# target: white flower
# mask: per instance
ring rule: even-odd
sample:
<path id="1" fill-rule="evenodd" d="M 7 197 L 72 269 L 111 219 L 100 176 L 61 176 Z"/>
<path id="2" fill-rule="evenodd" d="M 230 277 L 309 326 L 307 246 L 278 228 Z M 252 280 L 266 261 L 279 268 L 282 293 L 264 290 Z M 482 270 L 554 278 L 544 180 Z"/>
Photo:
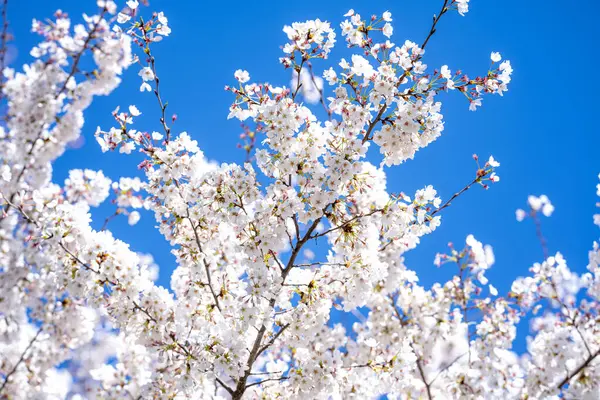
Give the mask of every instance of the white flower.
<path id="1" fill-rule="evenodd" d="M 355 10 L 351 9 L 345 14 L 343 15 L 346 17 L 350 17 L 354 15 L 354 11 Z"/>
<path id="2" fill-rule="evenodd" d="M 11 168 L 7 165 L 5 164 L 0 167 L 0 174 L 1 178 L 5 181 L 10 182 L 12 178 Z"/>
<path id="3" fill-rule="evenodd" d="M 117 7 L 116 3 L 114 1 L 110 0 L 98 0 L 97 3 L 98 7 L 106 9 L 108 13 L 109 13 L 114 15 L 116 13 Z"/>
<path id="4" fill-rule="evenodd" d="M 352 60 L 353 64 L 351 68 L 352 72 L 359 76 L 365 76 L 365 78 L 368 78 L 375 74 L 375 71 L 367 59 L 359 55 L 352 55 Z"/>
<path id="5" fill-rule="evenodd" d="M 333 68 L 327 69 L 329 70 L 324 71 L 323 76 L 331 86 L 338 82 L 338 79 L 337 74 Z"/>
<path id="6" fill-rule="evenodd" d="M 139 212 L 137 211 L 133 211 L 129 213 L 128 220 L 128 224 L 132 226 L 138 223 L 141 217 Z"/>
<path id="7" fill-rule="evenodd" d="M 446 79 L 451 79 L 452 77 L 451 71 L 450 70 L 447 65 L 443 65 L 441 68 L 440 73 L 441 76 Z"/>
<path id="8" fill-rule="evenodd" d="M 387 22 L 391 22 L 392 20 L 391 16 L 392 16 L 391 12 L 387 11 L 385 11 L 382 16 L 382 19 Z"/>
<path id="9" fill-rule="evenodd" d="M 479 268 L 485 270 L 495 263 L 495 258 L 492 247 L 488 245 L 483 246 L 481 242 L 477 241 L 471 233 L 466 239 L 466 243 L 471 249 L 473 260 Z"/>
<path id="10" fill-rule="evenodd" d="M 491 55 L 491 60 L 495 63 L 501 61 L 501 56 L 499 52 L 492 52 Z"/>
<path id="11" fill-rule="evenodd" d="M 488 161 L 487 164 L 491 167 L 495 168 L 500 166 L 500 163 L 495 160 L 493 156 L 490 156 Z"/>
<path id="12" fill-rule="evenodd" d="M 154 79 L 156 77 L 155 76 L 151 68 L 149 67 L 145 67 L 141 69 L 138 74 L 144 81 L 149 81 Z"/>
<path id="13" fill-rule="evenodd" d="M 129 108 L 129 113 L 133 116 L 135 117 L 141 115 L 141 113 L 138 108 L 134 105 L 130 105 Z"/>
<path id="14" fill-rule="evenodd" d="M 136 8 L 140 5 L 139 4 L 138 0 L 130 0 L 126 2 L 126 3 L 129 8 L 133 10 L 138 9 Z"/>
<path id="15" fill-rule="evenodd" d="M 164 136 L 160 133 L 155 131 L 151 134 L 153 140 L 158 141 L 162 139 L 163 137 Z"/>
<path id="16" fill-rule="evenodd" d="M 166 16 L 165 17 L 164 12 L 159 12 L 157 16 L 158 21 L 162 24 L 165 25 L 169 24 L 168 23 L 168 20 Z"/>
<path id="17" fill-rule="evenodd" d="M 482 101 L 481 98 L 477 98 L 470 101 L 469 111 L 476 111 L 477 107 L 479 107 L 482 105 Z"/>
<path id="18" fill-rule="evenodd" d="M 549 217 L 551 216 L 554 210 L 554 206 L 549 202 L 547 202 L 543 205 L 542 210 L 542 212 L 544 216 Z"/>
<path id="19" fill-rule="evenodd" d="M 515 211 L 517 221 L 519 222 L 523 221 L 526 217 L 527 216 L 526 212 L 522 209 L 517 209 L 516 212 Z"/>
<path id="20" fill-rule="evenodd" d="M 250 79 L 249 73 L 248 72 L 244 70 L 239 69 L 235 71 L 234 76 L 240 83 L 245 83 L 249 81 Z"/>
<path id="21" fill-rule="evenodd" d="M 386 23 L 382 29 L 382 32 L 384 36 L 388 37 L 388 38 L 392 36 L 393 30 L 393 28 L 391 24 L 390 23 Z"/>
<path id="22" fill-rule="evenodd" d="M 551 203 L 549 199 L 546 195 L 542 195 L 538 197 L 531 195 L 528 198 L 528 203 L 532 210 L 537 212 L 541 211 L 543 215 L 547 217 L 551 216 L 554 210 L 554 206 Z"/>
<path id="23" fill-rule="evenodd" d="M 532 210 L 536 211 L 540 210 L 543 204 L 542 200 L 535 196 L 531 195 L 529 196 L 528 197 L 528 203 Z"/>
<path id="24" fill-rule="evenodd" d="M 468 6 L 469 0 L 456 0 L 458 11 L 460 15 L 464 16 L 469 10 L 469 4 Z"/>
<path id="25" fill-rule="evenodd" d="M 120 153 L 129 154 L 135 149 L 135 143 L 134 143 L 131 141 L 127 142 L 124 142 L 120 147 L 119 151 Z"/>
<path id="26" fill-rule="evenodd" d="M 440 75 L 441 77 L 446 79 L 446 85 L 448 89 L 454 89 L 455 85 L 452 75 L 451 71 L 448 67 L 447 65 L 443 65 L 440 71 Z"/>
<path id="27" fill-rule="evenodd" d="M 117 381 L 117 371 L 114 366 L 108 364 L 104 364 L 99 367 L 90 371 L 90 376 L 95 380 L 103 382 L 105 384 L 111 385 L 112 383 Z"/>
<path id="28" fill-rule="evenodd" d="M 161 25 L 157 28 L 156 32 L 160 35 L 165 36 L 169 36 L 170 32 L 171 34 L 171 28 L 166 25 Z M 160 38 L 158 37 L 154 38 L 156 39 Z"/>
<path id="29" fill-rule="evenodd" d="M 126 22 L 130 20 L 131 18 L 132 17 L 128 15 L 123 13 L 118 13 L 117 18 L 117 22 L 121 24 Z"/>

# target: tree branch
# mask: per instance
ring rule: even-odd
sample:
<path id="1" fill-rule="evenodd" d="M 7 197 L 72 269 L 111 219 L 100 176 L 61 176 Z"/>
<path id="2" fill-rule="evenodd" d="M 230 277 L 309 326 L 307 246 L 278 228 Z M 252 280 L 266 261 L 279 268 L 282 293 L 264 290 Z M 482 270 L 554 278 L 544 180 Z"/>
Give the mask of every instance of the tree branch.
<path id="1" fill-rule="evenodd" d="M 203 248 L 200 242 L 200 239 L 195 226 L 191 218 L 189 213 L 189 209 L 186 209 L 187 214 L 187 218 L 191 225 L 194 235 L 196 244 L 199 250 L 203 255 L 203 262 L 207 276 L 208 284 L 209 289 L 213 297 L 216 306 L 219 311 L 222 312 L 219 302 L 218 297 L 213 288 L 212 284 L 212 280 L 210 270 L 210 266 L 204 257 L 207 255 L 203 252 Z"/>
<path id="2" fill-rule="evenodd" d="M 416 362 L 420 377 L 425 386 L 427 394 L 428 399 L 431 400 L 433 399 L 430 386 L 426 379 L 422 365 L 422 359 L 421 357 L 415 349 L 413 344 L 411 342 L 411 347 L 417 357 L 417 361 Z"/>
<path id="3" fill-rule="evenodd" d="M 2 25 L 2 31 L 0 34 L 0 72 L 5 70 L 6 65 L 6 60 L 8 36 L 8 27 L 7 12 L 8 0 L 4 0 L 3 3 L 1 15 Z M 4 88 L 5 77 L 3 73 L 0 73 L 0 99 L 4 98 L 3 86 Z"/>
<path id="4" fill-rule="evenodd" d="M 261 381 L 255 382 L 250 384 L 245 387 L 246 389 L 251 387 L 254 386 L 262 384 L 269 381 L 280 381 L 289 379 L 289 377 L 281 377 L 279 378 L 273 378 L 265 379 Z"/>
<path id="5" fill-rule="evenodd" d="M 440 207 L 433 211 L 430 215 L 433 216 L 451 205 L 452 201 L 453 201 L 468 190 L 474 185 L 480 182 L 481 178 L 480 177 L 476 177 L 475 179 L 468 184 L 462 189 L 460 191 L 456 193 Z"/>
<path id="6" fill-rule="evenodd" d="M 433 19 L 433 22 L 428 35 L 420 47 L 422 51 L 425 50 L 426 46 L 433 35 L 436 31 L 436 27 L 438 23 L 441 18 L 448 10 L 448 0 L 444 0 L 444 2 L 440 11 Z M 376 124 L 380 121 L 382 116 L 387 109 L 388 106 L 387 103 L 383 105 L 374 119 L 369 125 L 365 134 L 362 141 L 363 144 L 372 139 L 370 135 Z M 422 57 L 422 54 L 419 54 L 408 69 L 401 75 L 398 81 L 398 85 L 402 84 L 405 78 L 411 73 L 414 68 L 415 63 L 419 61 Z"/>
<path id="7" fill-rule="evenodd" d="M 27 353 L 36 341 L 43 330 L 43 326 L 38 329 L 36 334 L 30 341 L 28 345 L 22 353 L 18 361 L 13 367 L 10 372 L 7 373 L 3 382 L 0 388 L 0 393 L 2 393 L 10 378 L 17 370 L 20 365 L 25 359 Z"/>
<path id="8" fill-rule="evenodd" d="M 55 101 L 66 89 L 68 81 L 74 76 L 78 69 L 78 65 L 82 56 L 88 48 L 89 44 L 93 38 L 103 17 L 107 11 L 106 7 L 103 7 L 98 19 L 89 32 L 80 51 L 75 55 L 72 67 L 68 76 L 59 90 L 54 97 Z M 26 160 L 28 160 L 32 155 L 35 148 L 36 144 L 41 137 L 43 132 L 41 128 L 37 136 L 32 142 L 29 150 L 26 155 Z M 27 161 L 25 161 L 15 181 L 15 184 L 19 183 L 24 175 L 27 168 Z M 4 211 L 0 217 L 0 223 L 6 218 L 12 205 L 8 204 L 4 207 Z M 14 202 L 17 192 L 13 192 L 10 197 L 10 202 Z M 5 1 L 6 6 L 6 0 Z"/>
<path id="9" fill-rule="evenodd" d="M 233 389 L 232 389 L 224 383 L 217 377 L 215 377 L 215 380 L 231 395 L 233 395 Z"/>
<path id="10" fill-rule="evenodd" d="M 329 229 L 323 232 L 318 234 L 313 235 L 308 239 L 313 239 L 327 235 L 327 234 L 337 230 L 342 229 L 358 219 L 370 216 L 383 211 L 382 209 L 377 209 L 365 214 L 358 215 L 350 219 L 335 227 Z"/>
<path id="11" fill-rule="evenodd" d="M 558 390 L 562 390 L 563 387 L 570 382 L 570 380 L 581 372 L 588 366 L 589 366 L 594 359 L 600 355 L 600 348 L 599 350 L 589 356 L 574 372 L 568 375 L 561 381 L 557 387 Z"/>

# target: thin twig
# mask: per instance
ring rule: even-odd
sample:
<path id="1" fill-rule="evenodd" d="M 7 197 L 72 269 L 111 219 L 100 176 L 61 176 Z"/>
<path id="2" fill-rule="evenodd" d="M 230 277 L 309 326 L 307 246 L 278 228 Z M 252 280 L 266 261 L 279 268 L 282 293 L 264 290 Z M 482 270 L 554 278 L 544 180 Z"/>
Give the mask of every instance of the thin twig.
<path id="1" fill-rule="evenodd" d="M 359 219 L 370 216 L 383 211 L 382 209 L 377 209 L 367 213 L 358 215 L 346 221 L 339 225 L 329 229 L 321 233 L 317 234 L 311 236 L 310 239 L 313 239 L 327 235 L 327 234 L 337 230 L 342 229 L 349 225 L 353 222 Z"/>
<path id="2" fill-rule="evenodd" d="M 100 230 L 101 231 L 105 231 L 107 228 L 110 221 L 122 213 L 119 212 L 119 209 L 116 210 L 114 214 L 111 215 L 106 218 Z"/>
<path id="3" fill-rule="evenodd" d="M 328 120 L 331 121 L 332 117 L 332 112 L 326 104 L 324 98 L 324 91 L 323 87 L 319 88 L 316 82 L 315 75 L 311 63 L 308 63 L 308 66 L 313 86 L 319 91 L 320 98 L 320 102 L 328 116 Z"/>
<path id="4" fill-rule="evenodd" d="M 231 395 L 233 395 L 233 389 L 232 389 L 223 382 L 217 377 L 215 377 L 215 380 Z"/>
<path id="5" fill-rule="evenodd" d="M 594 359 L 600 355 L 600 349 L 588 357 L 573 373 L 569 374 L 561 381 L 557 387 L 558 390 L 561 390 L 566 384 L 570 382 L 570 380 L 581 372 L 588 366 L 589 366 Z"/>
<path id="6" fill-rule="evenodd" d="M 453 365 L 461 358 L 468 353 L 464 353 L 458 356 L 452 361 L 439 370 L 435 377 L 428 383 L 431 385 L 435 382 L 435 381 L 443 372 L 447 370 Z"/>
<path id="7" fill-rule="evenodd" d="M 417 357 L 417 358 L 416 362 L 420 377 L 425 386 L 427 394 L 428 399 L 431 400 L 433 399 L 431 391 L 430 384 L 427 382 L 425 374 L 422 365 L 422 359 L 414 347 L 414 346 L 411 342 L 411 347 Z"/>
<path id="8" fill-rule="evenodd" d="M 292 100 L 296 100 L 295 99 L 297 96 L 302 85 L 301 80 L 301 73 L 305 60 L 303 56 L 302 59 L 302 60 L 298 70 L 296 71 L 297 73 L 297 77 L 296 88 L 292 96 Z"/>
<path id="9" fill-rule="evenodd" d="M 289 379 L 289 377 L 281 377 L 279 378 L 271 378 L 256 382 L 250 384 L 246 386 L 246 389 L 251 387 L 254 386 L 262 384 L 269 381 L 280 381 Z"/>
<path id="10" fill-rule="evenodd" d="M 532 214 L 532 218 L 534 222 L 536 229 L 536 235 L 539 241 L 542 248 L 542 249 L 544 260 L 547 260 L 549 256 L 549 253 L 546 239 L 545 238 L 542 231 L 541 223 L 540 219 L 535 211 L 533 211 Z"/>
<path id="11" fill-rule="evenodd" d="M 433 211 L 430 215 L 433 216 L 441 211 L 446 208 L 450 206 L 452 202 L 462 194 L 468 190 L 474 185 L 480 182 L 481 178 L 477 177 L 467 185 L 461 190 L 455 194 L 440 207 Z"/>
<path id="12" fill-rule="evenodd" d="M 1 15 L 2 25 L 2 31 L 0 34 L 0 99 L 4 99 L 4 94 L 3 90 L 5 80 L 5 76 L 2 72 L 6 66 L 6 60 L 8 36 L 8 29 L 7 10 L 8 0 L 4 0 L 3 3 Z"/>
<path id="13" fill-rule="evenodd" d="M 3 382 L 0 388 L 0 393 L 2 393 L 10 378 L 17 370 L 20 365 L 24 360 L 28 351 L 33 345 L 43 330 L 43 326 L 38 329 L 38 330 L 35 336 L 31 340 L 28 345 L 22 353 L 19 359 L 12 369 L 7 373 Z"/>
<path id="14" fill-rule="evenodd" d="M 209 289 L 213 297 L 216 306 L 219 311 L 222 312 L 218 298 L 217 294 L 216 294 L 212 285 L 212 279 L 210 271 L 210 266 L 206 260 L 206 255 L 203 250 L 198 233 L 189 213 L 189 209 L 186 209 L 187 214 L 187 218 L 191 225 L 193 232 L 194 232 L 195 242 L 200 252 L 203 256 L 203 262 L 207 276 L 208 284 Z"/>
<path id="15" fill-rule="evenodd" d="M 160 121 L 162 126 L 165 133 L 165 142 L 169 144 L 170 138 L 171 130 L 166 121 L 166 112 L 167 104 L 163 102 L 160 92 L 160 80 L 157 73 L 155 59 L 151 52 L 149 44 L 153 41 L 148 38 L 145 25 L 143 20 L 141 20 L 141 28 L 145 42 L 146 42 L 145 51 L 148 56 L 150 65 L 154 76 L 155 87 L 153 91 L 158 102 L 161 110 L 161 114 Z"/>
<path id="16" fill-rule="evenodd" d="M 290 325 L 288 322 L 287 324 L 282 327 L 273 337 L 270 341 L 259 350 L 258 355 L 259 355 L 271 346 L 279 337 Z"/>

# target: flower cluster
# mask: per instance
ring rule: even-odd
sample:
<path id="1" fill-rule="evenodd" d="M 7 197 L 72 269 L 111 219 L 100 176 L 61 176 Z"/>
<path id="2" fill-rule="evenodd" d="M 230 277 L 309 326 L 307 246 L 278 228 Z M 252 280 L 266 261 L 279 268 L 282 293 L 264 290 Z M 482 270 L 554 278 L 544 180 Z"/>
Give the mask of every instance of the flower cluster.
<path id="1" fill-rule="evenodd" d="M 539 213 L 540 213 L 547 217 L 551 216 L 554 210 L 554 207 L 546 195 L 542 195 L 539 197 L 533 195 L 529 195 L 527 202 L 530 209 L 529 214 L 523 209 L 516 209 L 516 219 L 520 222 L 524 220 L 528 215 L 534 217 Z"/>
<path id="2" fill-rule="evenodd" d="M 335 39 L 336 35 L 328 22 L 321 21 L 317 19 L 308 21 L 301 23 L 297 22 L 283 28 L 284 33 L 287 35 L 289 42 L 283 46 L 283 52 L 287 55 L 279 60 L 286 67 L 296 66 L 297 62 L 297 57 L 296 52 L 300 54 L 301 64 L 313 58 L 327 58 L 336 41 Z"/>
<path id="3" fill-rule="evenodd" d="M 139 1 L 129 0 L 120 12 L 112 0 L 99 0 L 99 13 L 74 26 L 66 14 L 58 11 L 53 22 L 34 22 L 33 28 L 44 40 L 31 51 L 36 60 L 19 71 L 7 70 L 3 94 L 8 99 L 7 124 L 0 131 L 0 200 L 0 398 L 234 398 L 487 398 L 491 399 L 592 398 L 598 394 L 600 378 L 600 249 L 597 243 L 589 255 L 588 272 L 580 276 L 569 269 L 563 255 L 548 256 L 532 266 L 530 276 L 517 279 L 504 297 L 487 279 L 495 260 L 492 248 L 467 235 L 465 247 L 435 256 L 435 265 L 457 268 L 450 280 L 424 287 L 403 257 L 441 224 L 441 213 L 470 187 L 498 182 L 498 161 L 491 157 L 477 167 L 472 182 L 446 200 L 429 184 L 412 194 L 388 192 L 386 168 L 406 162 L 441 135 L 444 125 L 438 93 L 454 90 L 463 94 L 475 110 L 484 95 L 505 93 L 513 69 L 497 52 L 491 53 L 492 69 L 475 80 L 447 66 L 431 71 L 424 62 L 425 49 L 443 16 L 455 10 L 463 16 L 468 10 L 469 0 L 445 0 L 423 43 L 392 44 L 393 20 L 390 12 L 364 20 L 352 9 L 340 27 L 348 45 L 357 51 L 317 77 L 311 62 L 331 56 L 336 36 L 330 24 L 316 19 L 284 27 L 288 40 L 280 63 L 293 69 L 290 87 L 251 82 L 250 73 L 240 69 L 233 74 L 237 85 L 226 87 L 235 97 L 229 115 L 246 123 L 248 161 L 242 165 L 210 162 L 188 132 L 175 132 L 163 98 L 154 49 L 172 31 L 163 12 L 146 17 Z M 141 153 L 140 177 L 109 180 L 101 171 L 73 170 L 62 187 L 52 182 L 51 164 L 82 131 L 83 113 L 96 95 L 107 95 L 118 85 L 126 68 L 135 62 L 141 93 L 156 100 L 156 110 L 131 105 L 113 112 L 113 126 L 97 128 L 95 137 L 103 152 Z M 123 213 L 133 226 L 147 210 L 154 217 L 159 232 L 172 247 L 175 263 L 169 290 L 156 284 L 157 268 L 151 256 L 137 253 L 109 230 L 108 220 Z M 116 210 L 99 231 L 92 228 L 92 210 L 110 196 Z M 519 322 L 528 319 L 533 323 L 526 354 L 518 355 L 512 349 Z M 553 208 L 547 197 L 529 197 L 530 216 L 552 214 Z M 139 129 L 138 119 L 156 112 L 158 124 L 147 132 Z M 331 312 L 343 313 L 354 323 L 331 324 Z M 323 122 L 309 105 L 319 102 L 329 117 Z M 80 60 L 88 57 L 94 72 L 85 73 Z"/>

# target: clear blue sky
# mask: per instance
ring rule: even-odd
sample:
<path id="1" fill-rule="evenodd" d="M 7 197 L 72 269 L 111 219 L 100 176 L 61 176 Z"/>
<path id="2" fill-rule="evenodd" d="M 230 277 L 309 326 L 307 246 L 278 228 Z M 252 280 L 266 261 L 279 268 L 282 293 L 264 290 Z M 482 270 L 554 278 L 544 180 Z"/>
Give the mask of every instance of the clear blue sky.
<path id="1" fill-rule="evenodd" d="M 595 187 L 600 169 L 600 138 L 596 128 L 597 105 L 595 67 L 599 64 L 598 47 L 597 1 L 581 0 L 571 5 L 559 0 L 472 0 L 470 12 L 464 18 L 454 13 L 445 16 L 428 48 L 425 62 L 433 68 L 446 64 L 474 75 L 487 71 L 490 51 L 499 51 L 514 66 L 513 80 L 505 97 L 486 97 L 482 109 L 469 113 L 467 103 L 456 93 L 442 96 L 446 127 L 443 136 L 407 163 L 387 171 L 389 190 L 411 193 L 429 183 L 446 199 L 472 179 L 476 167 L 471 157 L 474 152 L 485 158 L 491 153 L 503 164 L 498 171 L 502 181 L 486 192 L 481 187 L 468 192 L 443 213 L 442 226 L 406 258 L 409 267 L 416 270 L 425 284 L 451 276 L 451 265 L 439 270 L 432 263 L 436 251 L 445 251 L 448 241 L 463 244 L 467 233 L 494 247 L 497 262 L 488 275 L 501 293 L 508 290 L 513 279 L 526 273 L 531 264 L 543 256 L 532 224 L 515 222 L 514 209 L 525 206 L 527 194 L 548 194 L 556 208 L 555 215 L 542 221 L 551 252 L 562 251 L 572 269 L 582 272 L 587 264 L 587 253 L 599 232 L 592 222 L 596 202 Z M 226 118 L 232 98 L 222 87 L 233 82 L 233 72 L 238 68 L 248 69 L 253 80 L 289 85 L 290 75 L 279 66 L 280 47 L 285 41 L 282 25 L 316 18 L 329 21 L 337 28 L 350 7 L 363 15 L 392 11 L 394 20 L 394 43 L 402 43 L 406 38 L 421 43 L 429 28 L 432 14 L 440 8 L 441 0 L 321 1 L 182 1 L 150 0 L 152 10 L 164 10 L 174 33 L 156 48 L 157 66 L 170 111 L 179 114 L 174 130 L 189 132 L 209 158 L 224 162 L 241 162 L 245 154 L 236 148 L 240 130 L 238 122 Z M 102 153 L 92 136 L 97 126 L 111 127 L 111 109 L 136 104 L 145 116 L 138 128 L 157 131 L 155 98 L 138 93 L 139 80 L 136 67 L 112 97 L 99 99 L 86 113 L 85 144 L 80 150 L 70 150 L 55 164 L 55 181 L 61 183 L 70 168 L 102 169 L 111 178 L 137 175 L 136 166 L 142 157 Z M 31 18 L 47 18 L 59 6 L 77 20 L 83 11 L 94 12 L 95 0 L 74 1 L 9 0 L 9 17 L 17 51 L 12 68 L 31 60 L 28 51 L 38 38 L 29 32 Z M 153 228 L 153 216 L 144 213 L 141 222 L 133 229 L 122 219 L 109 225 L 115 234 L 131 243 L 133 250 L 153 253 L 161 268 L 160 283 L 167 286 L 174 261 L 165 242 Z M 330 63 L 347 54 L 341 38 L 333 52 Z M 113 208 L 104 206 L 95 215 L 97 228 Z M 327 64 L 314 63 L 316 71 L 322 71 Z"/>

